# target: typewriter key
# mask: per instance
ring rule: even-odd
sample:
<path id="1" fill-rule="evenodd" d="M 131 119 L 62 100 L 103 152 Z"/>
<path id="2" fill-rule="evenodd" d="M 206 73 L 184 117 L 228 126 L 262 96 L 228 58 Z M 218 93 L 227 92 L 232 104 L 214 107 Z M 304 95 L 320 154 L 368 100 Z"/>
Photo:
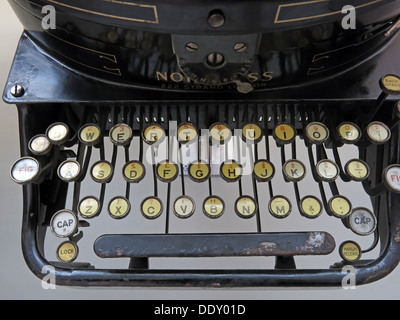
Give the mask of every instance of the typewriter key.
<path id="1" fill-rule="evenodd" d="M 338 167 L 337 164 L 332 161 L 327 159 L 322 159 L 324 160 L 319 161 L 316 166 L 316 171 L 321 181 L 330 182 L 332 182 L 336 180 L 340 172 Z"/>
<path id="2" fill-rule="evenodd" d="M 46 131 L 46 135 L 49 140 L 52 144 L 59 145 L 63 144 L 64 143 L 68 140 L 69 134 L 69 129 L 67 125 L 63 123 L 59 122 L 51 125 L 50 125 Z"/>
<path id="3" fill-rule="evenodd" d="M 339 249 L 339 253 L 342 259 L 348 262 L 354 262 L 358 261 L 361 257 L 362 253 L 362 251 L 360 247 L 356 242 L 352 241 L 345 241 L 340 245 Z"/>
<path id="4" fill-rule="evenodd" d="M 295 138 L 296 134 L 296 129 L 292 125 L 285 123 L 281 123 L 277 125 L 276 125 L 274 129 L 273 130 L 273 136 L 277 143 L 282 145 L 285 144 L 289 144 L 293 142 Z"/>
<path id="5" fill-rule="evenodd" d="M 129 125 L 121 123 L 114 126 L 110 129 L 109 136 L 112 143 L 118 146 L 125 146 L 129 144 L 133 136 L 132 128 Z"/>
<path id="6" fill-rule="evenodd" d="M 35 159 L 31 157 L 23 157 L 16 161 L 12 166 L 10 173 L 12 180 L 17 183 L 22 185 L 30 183 L 34 181 L 39 175 L 41 167 L 39 162 Z"/>
<path id="7" fill-rule="evenodd" d="M 56 254 L 57 252 L 57 257 L 60 262 L 66 263 L 70 263 L 74 261 L 77 258 L 78 254 L 78 248 L 76 244 L 74 242 L 70 241 L 66 241 L 66 242 L 61 243 L 57 249 Z"/>
<path id="8" fill-rule="evenodd" d="M 190 164 L 188 170 L 189 176 L 193 181 L 198 182 L 202 182 L 206 181 L 209 177 L 211 173 L 211 169 L 209 164 L 202 161 L 195 161 Z"/>
<path id="9" fill-rule="evenodd" d="M 195 204 L 194 200 L 190 197 L 184 195 L 177 198 L 174 202 L 173 207 L 173 211 L 176 216 L 180 218 L 186 218 L 191 217 L 195 210 Z"/>
<path id="10" fill-rule="evenodd" d="M 63 238 L 68 237 L 72 235 L 76 232 L 78 225 L 78 219 L 76 215 L 71 210 L 64 209 L 55 213 L 51 219 L 50 224 L 50 228 L 53 234 L 58 237 Z"/>
<path id="11" fill-rule="evenodd" d="M 178 165 L 170 161 L 165 160 L 157 164 L 156 171 L 158 179 L 164 182 L 170 182 L 174 181 L 177 177 L 179 173 L 179 170 Z"/>
<path id="12" fill-rule="evenodd" d="M 322 211 L 322 205 L 321 201 L 317 198 L 313 196 L 307 196 L 303 198 L 302 198 L 300 202 L 300 213 L 305 217 L 313 219 L 318 217 L 321 215 Z"/>
<path id="13" fill-rule="evenodd" d="M 161 201 L 158 197 L 151 196 L 144 199 L 141 204 L 141 212 L 144 217 L 148 219 L 154 219 L 160 216 L 163 210 L 163 206 Z"/>
<path id="14" fill-rule="evenodd" d="M 400 193 L 400 165 L 396 164 L 392 165 L 391 165 L 384 170 L 383 175 L 383 181 L 385 186 L 391 191 L 396 193 Z"/>
<path id="15" fill-rule="evenodd" d="M 367 136 L 371 142 L 371 143 L 376 144 L 383 144 L 387 142 L 390 138 L 391 136 L 391 132 L 389 128 L 384 124 L 378 121 L 370 123 L 367 127 Z"/>
<path id="16" fill-rule="evenodd" d="M 163 141 L 166 135 L 164 128 L 161 125 L 157 124 L 149 124 L 143 131 L 142 135 L 145 142 L 151 145 L 152 144 Z"/>
<path id="17" fill-rule="evenodd" d="M 292 207 L 291 202 L 286 197 L 282 196 L 274 196 L 269 202 L 269 206 L 268 204 L 269 211 L 274 217 L 279 218 L 286 218 L 291 213 Z"/>
<path id="18" fill-rule="evenodd" d="M 329 209 L 331 214 L 332 214 L 336 217 L 341 218 L 345 218 L 351 213 L 352 207 L 351 203 L 346 197 L 339 195 L 331 198 L 328 203 Z"/>
<path id="19" fill-rule="evenodd" d="M 120 196 L 118 196 L 111 199 L 108 206 L 108 212 L 112 218 L 116 219 L 120 219 L 124 218 L 129 214 L 131 206 L 129 200 L 124 197 Z"/>
<path id="20" fill-rule="evenodd" d="M 85 125 L 81 127 L 78 133 L 79 140 L 84 144 L 88 146 L 93 146 L 100 142 L 101 135 L 101 131 L 99 127 L 95 124 L 89 124 Z"/>
<path id="21" fill-rule="evenodd" d="M 124 179 L 128 182 L 133 183 L 138 183 L 144 178 L 146 171 L 144 166 L 141 162 L 133 160 L 131 161 L 130 161 L 124 165 L 122 171 Z"/>
<path id="22" fill-rule="evenodd" d="M 361 131 L 359 127 L 356 124 L 348 122 L 346 122 L 341 124 L 337 127 L 337 131 L 339 139 L 342 143 L 349 144 L 354 144 L 360 139 L 361 135 Z"/>
<path id="23" fill-rule="evenodd" d="M 257 160 L 254 164 L 253 173 L 253 177 L 259 182 L 266 182 L 271 180 L 274 176 L 275 172 L 275 168 L 273 164 L 270 161 L 266 160 Z"/>
<path id="24" fill-rule="evenodd" d="M 219 197 L 214 195 L 206 198 L 203 203 L 203 210 L 204 214 L 210 218 L 219 218 L 224 212 L 225 208 L 225 204 L 223 200 Z"/>
<path id="25" fill-rule="evenodd" d="M 400 78 L 398 75 L 392 74 L 387 74 L 381 78 L 379 83 L 380 85 L 381 90 L 387 94 L 388 95 L 400 95 Z"/>
<path id="26" fill-rule="evenodd" d="M 111 181 L 113 174 L 113 168 L 111 163 L 107 161 L 103 160 L 102 160 L 95 162 L 92 167 L 90 172 L 93 180 L 99 183 L 106 183 L 110 181 Z"/>
<path id="27" fill-rule="evenodd" d="M 177 133 L 178 141 L 183 144 L 194 141 L 197 137 L 198 136 L 197 129 L 193 124 L 189 123 L 184 123 L 180 124 L 177 130 Z"/>
<path id="28" fill-rule="evenodd" d="M 90 219 L 97 216 L 100 212 L 100 208 L 101 208 L 100 202 L 96 197 L 92 196 L 87 196 L 80 201 L 78 205 L 78 211 L 79 215 L 83 218 Z"/>
<path id="29" fill-rule="evenodd" d="M 48 153 L 51 149 L 52 146 L 50 142 L 47 137 L 43 134 L 41 134 L 34 136 L 29 142 L 28 147 L 31 152 L 35 155 L 44 155 Z"/>
<path id="30" fill-rule="evenodd" d="M 305 131 L 306 135 L 305 136 L 308 142 L 314 144 L 323 144 L 329 137 L 329 129 L 323 124 L 319 122 L 313 122 L 308 124 Z"/>
<path id="31" fill-rule="evenodd" d="M 298 160 L 293 159 L 285 162 L 282 168 L 284 176 L 288 181 L 297 182 L 301 180 L 305 177 L 306 172 L 306 168 L 302 162 Z"/>
<path id="32" fill-rule="evenodd" d="M 349 160 L 345 166 L 345 170 L 350 179 L 354 180 L 355 181 L 362 181 L 368 178 L 370 171 L 369 166 L 363 161 L 359 159 L 351 159 L 353 160 Z"/>
<path id="33" fill-rule="evenodd" d="M 235 211 L 238 216 L 242 218 L 250 218 L 254 216 L 257 210 L 257 205 L 255 201 L 252 197 L 248 196 L 241 196 L 236 200 L 235 205 Z"/>
<path id="34" fill-rule="evenodd" d="M 375 216 L 369 209 L 360 207 L 359 208 L 355 208 L 349 216 L 348 219 L 351 230 L 357 234 L 362 236 L 366 236 L 374 232 L 376 228 L 377 221 Z"/>
<path id="35" fill-rule="evenodd" d="M 242 129 L 242 139 L 246 142 L 251 142 L 258 143 L 262 138 L 262 129 L 257 124 L 253 123 L 249 123 L 245 125 L 244 125 Z"/>
<path id="36" fill-rule="evenodd" d="M 223 179 L 227 182 L 234 182 L 240 180 L 240 179 L 242 175 L 242 166 L 233 160 L 228 160 L 224 162 L 223 162 L 220 167 L 220 174 Z"/>
<path id="37" fill-rule="evenodd" d="M 71 182 L 76 180 L 80 177 L 81 168 L 80 163 L 75 160 L 66 160 L 60 164 L 58 168 L 57 173 L 60 179 L 65 182 Z"/>
<path id="38" fill-rule="evenodd" d="M 218 122 L 210 126 L 209 130 L 210 136 L 212 140 L 222 144 L 226 142 L 231 138 L 232 134 L 231 130 L 228 126 L 228 125 L 224 123 Z"/>

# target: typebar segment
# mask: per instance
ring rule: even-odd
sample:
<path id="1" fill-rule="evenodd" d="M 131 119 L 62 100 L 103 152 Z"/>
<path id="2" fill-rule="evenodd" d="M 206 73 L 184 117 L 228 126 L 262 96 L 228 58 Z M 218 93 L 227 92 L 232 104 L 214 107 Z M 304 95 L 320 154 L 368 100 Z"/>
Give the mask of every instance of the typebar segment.
<path id="1" fill-rule="evenodd" d="M 214 234 L 133 234 L 110 234 L 101 236 L 94 242 L 94 251 L 99 257 L 106 258 L 129 257 L 205 257 L 228 256 L 284 256 L 307 255 L 325 255 L 331 253 L 335 248 L 335 240 L 329 233 L 325 232 L 314 231 L 312 232 L 268 233 Z"/>

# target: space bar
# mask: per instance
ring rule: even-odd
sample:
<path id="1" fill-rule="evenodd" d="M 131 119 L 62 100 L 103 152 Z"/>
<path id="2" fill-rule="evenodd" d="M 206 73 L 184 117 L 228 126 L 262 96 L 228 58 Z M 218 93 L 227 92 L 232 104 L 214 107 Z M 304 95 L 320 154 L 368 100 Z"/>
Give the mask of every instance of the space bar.
<path id="1" fill-rule="evenodd" d="M 94 243 L 94 251 L 100 257 L 105 258 L 128 257 L 205 257 L 228 256 L 284 256 L 307 255 L 325 255 L 331 253 L 335 247 L 335 242 L 333 237 L 327 232 L 291 232 L 287 233 L 258 233 L 186 234 L 109 234 L 100 236 Z"/>

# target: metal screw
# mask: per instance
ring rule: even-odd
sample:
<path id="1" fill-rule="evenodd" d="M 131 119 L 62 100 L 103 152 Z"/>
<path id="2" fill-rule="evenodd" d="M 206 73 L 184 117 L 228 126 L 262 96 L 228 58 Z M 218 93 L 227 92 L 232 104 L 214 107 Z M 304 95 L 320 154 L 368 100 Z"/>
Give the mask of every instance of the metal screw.
<path id="1" fill-rule="evenodd" d="M 10 90 L 10 93 L 15 97 L 20 97 L 24 95 L 24 88 L 22 86 L 18 85 L 14 85 Z"/>
<path id="2" fill-rule="evenodd" d="M 217 28 L 223 26 L 225 22 L 225 18 L 222 12 L 218 10 L 215 10 L 209 13 L 208 22 L 211 27 Z"/>
<path id="3" fill-rule="evenodd" d="M 207 62 L 209 66 L 214 67 L 218 67 L 222 65 L 225 61 L 225 60 L 224 56 L 220 53 L 216 52 L 212 52 L 214 53 L 210 53 L 207 57 Z"/>
<path id="4" fill-rule="evenodd" d="M 245 52 L 247 48 L 247 45 L 244 43 L 240 42 L 240 43 L 235 44 L 234 49 L 235 52 L 240 53 Z"/>
<path id="5" fill-rule="evenodd" d="M 197 43 L 193 42 L 190 42 L 186 44 L 185 48 L 187 52 L 193 52 L 197 51 L 199 47 Z"/>

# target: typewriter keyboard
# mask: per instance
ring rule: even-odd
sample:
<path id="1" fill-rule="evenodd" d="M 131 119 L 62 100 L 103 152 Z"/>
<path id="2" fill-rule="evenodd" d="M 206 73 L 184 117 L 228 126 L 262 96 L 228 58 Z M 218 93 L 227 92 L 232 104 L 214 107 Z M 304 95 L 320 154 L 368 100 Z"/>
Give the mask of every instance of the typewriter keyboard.
<path id="1" fill-rule="evenodd" d="M 398 192 L 400 188 L 400 166 L 394 165 L 385 167 L 385 153 L 394 123 L 376 117 L 367 123 L 359 121 L 363 105 L 347 108 L 330 103 L 298 103 L 212 104 L 200 103 L 195 105 L 149 105 L 93 106 L 71 105 L 54 121 L 30 138 L 28 147 L 31 154 L 16 161 L 11 170 L 11 179 L 20 184 L 39 183 L 41 202 L 46 211 L 42 223 L 48 226 L 43 253 L 48 259 L 68 267 L 80 263 L 90 268 L 113 266 L 117 268 L 146 268 L 150 267 L 155 268 L 197 268 L 199 263 L 204 263 L 206 268 L 216 268 L 212 261 L 219 261 L 224 268 L 257 268 L 280 267 L 274 257 L 285 257 L 292 261 L 283 268 L 328 268 L 338 261 L 353 263 L 361 259 L 372 259 L 379 255 L 378 224 L 385 221 L 384 214 L 370 201 L 388 190 Z M 376 155 L 376 160 L 367 159 L 366 150 Z"/>

